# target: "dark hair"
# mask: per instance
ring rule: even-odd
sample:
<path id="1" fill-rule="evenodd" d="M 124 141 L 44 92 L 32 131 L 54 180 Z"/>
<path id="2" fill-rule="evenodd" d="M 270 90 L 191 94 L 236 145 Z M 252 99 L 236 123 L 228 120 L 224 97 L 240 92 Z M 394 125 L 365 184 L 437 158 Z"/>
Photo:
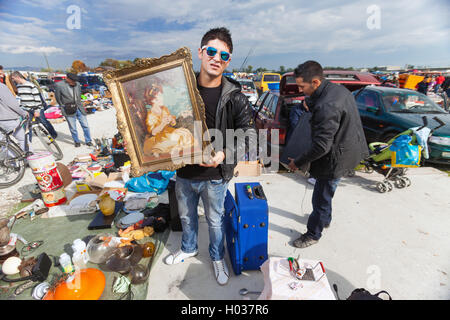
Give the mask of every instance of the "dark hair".
<path id="1" fill-rule="evenodd" d="M 28 80 L 18 71 L 14 71 L 11 75 L 11 77 L 18 77 L 24 80 Z"/>
<path id="2" fill-rule="evenodd" d="M 222 41 L 225 42 L 229 49 L 231 54 L 233 51 L 233 47 L 231 35 L 230 31 L 226 28 L 225 27 L 221 27 L 219 28 L 215 28 L 211 29 L 207 32 L 206 32 L 202 38 L 200 47 L 202 47 L 208 43 L 209 41 L 217 39 Z"/>
<path id="3" fill-rule="evenodd" d="M 302 77 L 304 82 L 311 83 L 313 79 L 314 78 L 318 78 L 322 81 L 324 79 L 322 66 L 318 63 L 319 62 L 309 60 L 299 65 L 298 66 L 294 71 L 295 78 Z"/>
<path id="4" fill-rule="evenodd" d="M 1 64 L 0 66 L 0 70 L 3 70 L 3 66 Z"/>

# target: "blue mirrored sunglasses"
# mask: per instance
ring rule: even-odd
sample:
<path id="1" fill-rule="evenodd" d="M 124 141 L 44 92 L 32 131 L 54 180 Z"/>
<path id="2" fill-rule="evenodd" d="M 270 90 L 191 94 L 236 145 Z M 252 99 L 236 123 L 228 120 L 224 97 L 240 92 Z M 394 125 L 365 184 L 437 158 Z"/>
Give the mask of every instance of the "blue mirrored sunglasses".
<path id="1" fill-rule="evenodd" d="M 203 50 L 206 48 L 206 52 L 208 56 L 213 57 L 217 54 L 218 50 L 216 49 L 217 48 L 204 46 L 200 49 Z M 220 54 L 221 59 L 225 62 L 226 62 L 230 59 L 231 55 L 231 54 L 225 51 L 221 51 Z"/>

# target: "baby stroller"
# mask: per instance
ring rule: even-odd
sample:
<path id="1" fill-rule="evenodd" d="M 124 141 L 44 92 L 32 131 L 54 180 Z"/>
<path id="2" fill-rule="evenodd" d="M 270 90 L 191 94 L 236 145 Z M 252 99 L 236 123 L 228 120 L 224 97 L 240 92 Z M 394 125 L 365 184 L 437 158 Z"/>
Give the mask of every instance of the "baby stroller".
<path id="1" fill-rule="evenodd" d="M 377 190 L 381 193 L 392 191 L 394 186 L 398 188 L 404 188 L 412 185 L 410 180 L 406 175 L 407 167 L 419 167 L 423 161 L 421 161 L 421 155 L 423 147 L 428 141 L 434 131 L 445 125 L 443 121 L 436 117 L 432 118 L 440 124 L 433 129 L 427 128 L 428 120 L 426 116 L 422 116 L 424 125 L 415 130 L 410 128 L 394 137 L 386 143 L 374 142 L 369 144 L 369 156 L 361 163 L 365 168 L 366 172 L 370 173 L 374 171 L 384 176 L 384 180 L 376 184 Z M 422 129 L 425 134 L 425 138 L 416 137 Z"/>

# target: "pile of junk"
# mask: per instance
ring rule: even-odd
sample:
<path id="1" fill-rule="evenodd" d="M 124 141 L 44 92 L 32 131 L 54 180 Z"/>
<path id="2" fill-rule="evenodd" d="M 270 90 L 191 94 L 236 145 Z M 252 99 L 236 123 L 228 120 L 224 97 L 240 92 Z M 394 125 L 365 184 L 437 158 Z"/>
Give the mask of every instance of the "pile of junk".
<path id="1" fill-rule="evenodd" d="M 107 110 L 114 107 L 109 92 L 101 94 L 100 92 L 94 91 L 87 93 L 81 95 L 81 99 L 82 103 L 86 110 L 87 114 L 92 114 L 98 111 L 102 111 Z M 60 107 L 57 102 L 55 96 L 54 92 L 48 92 L 44 91 L 44 98 L 48 106 L 48 107 L 45 111 L 45 116 L 49 121 L 53 123 L 57 123 L 65 121 L 65 119 L 62 114 Z"/>
<path id="2" fill-rule="evenodd" d="M 36 179 L 39 192 L 35 192 L 32 200 L 28 199 L 29 204 L 7 218 L 0 219 L 0 297 L 7 299 L 68 300 L 122 299 L 133 299 L 133 288 L 148 283 L 150 269 L 155 255 L 159 252 L 162 240 L 172 226 L 173 209 L 170 205 L 169 196 L 174 194 L 175 171 L 164 171 L 150 172 L 138 177 L 130 177 L 130 160 L 125 150 L 122 137 L 119 133 L 112 138 L 97 139 L 91 153 L 78 155 L 67 165 L 55 162 L 50 153 L 44 153 L 29 165 Z M 26 241 L 34 237 L 42 237 L 44 240 Z M 67 242 L 62 253 L 61 242 Z"/>

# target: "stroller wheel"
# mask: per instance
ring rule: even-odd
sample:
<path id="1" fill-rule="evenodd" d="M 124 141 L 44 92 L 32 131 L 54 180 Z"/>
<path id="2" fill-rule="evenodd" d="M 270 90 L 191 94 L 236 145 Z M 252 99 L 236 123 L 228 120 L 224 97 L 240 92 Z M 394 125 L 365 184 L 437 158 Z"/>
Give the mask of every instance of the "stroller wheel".
<path id="1" fill-rule="evenodd" d="M 378 182 L 376 185 L 377 190 L 381 193 L 385 193 L 388 189 L 387 185 L 386 184 L 382 182 Z"/>
<path id="2" fill-rule="evenodd" d="M 387 191 L 389 192 L 393 190 L 393 185 L 390 181 L 386 181 L 385 184 L 386 185 L 388 190 Z"/>
<path id="3" fill-rule="evenodd" d="M 375 170 L 371 167 L 367 167 L 366 165 L 365 170 L 365 172 L 368 173 L 373 173 L 374 171 Z"/>
<path id="4" fill-rule="evenodd" d="M 404 180 L 405 184 L 406 182 L 406 187 L 409 187 L 411 185 L 411 181 L 408 177 L 404 176 L 406 177 L 403 177 L 400 179 Z"/>
<path id="5" fill-rule="evenodd" d="M 406 181 L 401 178 L 396 178 L 395 183 L 394 181 L 394 185 L 398 188 L 402 188 L 406 187 L 407 183 Z"/>

